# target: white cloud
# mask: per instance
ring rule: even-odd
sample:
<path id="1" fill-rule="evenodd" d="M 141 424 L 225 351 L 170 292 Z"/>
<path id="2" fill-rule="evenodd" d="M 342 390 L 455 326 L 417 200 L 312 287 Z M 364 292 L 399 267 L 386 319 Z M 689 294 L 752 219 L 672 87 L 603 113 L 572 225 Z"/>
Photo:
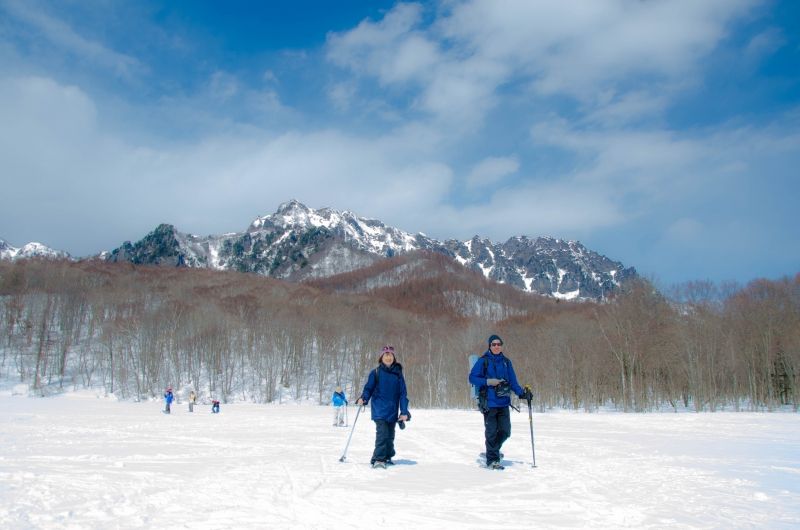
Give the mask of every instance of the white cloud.
<path id="1" fill-rule="evenodd" d="M 704 232 L 703 224 L 695 219 L 683 217 L 673 222 L 665 231 L 665 237 L 674 242 L 684 245 L 689 243 L 693 246 L 701 239 Z"/>
<path id="2" fill-rule="evenodd" d="M 475 233 L 501 239 L 517 234 L 567 236 L 613 227 L 684 200 L 712 202 L 772 160 L 786 160 L 800 152 L 800 128 L 792 115 L 762 128 L 727 127 L 692 135 L 661 131 L 591 130 L 577 129 L 568 122 L 555 120 L 535 126 L 533 135 L 573 154 L 581 161 L 574 171 L 550 174 L 546 180 L 533 179 L 515 156 L 486 158 L 474 166 L 467 180 L 472 186 L 493 185 L 484 202 L 471 206 L 449 206 L 454 177 L 447 164 L 436 160 L 445 136 L 428 126 L 414 124 L 372 136 L 356 136 L 333 130 L 311 133 L 287 132 L 273 137 L 255 129 L 220 131 L 193 142 L 148 147 L 101 129 L 97 106 L 84 91 L 43 78 L 4 79 L 0 84 L 0 109 L 7 118 L 0 127 L 0 173 L 11 179 L 3 185 L 12 206 L 4 211 L 1 225 L 27 221 L 33 230 L 53 217 L 69 217 L 83 228 L 70 224 L 67 249 L 83 244 L 83 231 L 106 232 L 106 245 L 118 244 L 123 224 L 129 231 L 125 237 L 138 237 L 158 222 L 172 222 L 182 230 L 203 233 L 240 230 L 254 217 L 265 213 L 289 197 L 299 198 L 312 206 L 331 206 L 377 217 L 406 230 L 421 231 L 440 237 L 469 237 Z"/>
<path id="3" fill-rule="evenodd" d="M 496 86 L 497 72 L 503 66 L 479 57 L 456 58 L 449 56 L 441 49 L 437 35 L 420 27 L 422 19 L 422 7 L 416 4 L 399 4 L 379 22 L 363 21 L 352 31 L 329 35 L 327 46 L 329 60 L 361 76 L 374 77 L 381 86 L 392 87 L 402 90 L 409 86 L 420 91 L 413 103 L 414 108 L 423 110 L 437 117 L 450 126 L 457 123 L 469 128 L 483 116 L 494 100 L 493 92 Z"/>
<path id="4" fill-rule="evenodd" d="M 466 184 L 468 188 L 483 188 L 495 185 L 506 177 L 517 172 L 520 166 L 518 159 L 515 157 L 490 157 L 481 161 L 471 170 L 466 179 Z"/>
<path id="5" fill-rule="evenodd" d="M 98 41 L 87 38 L 76 31 L 68 24 L 62 20 L 49 15 L 35 2 L 26 2 L 18 0 L 4 0 L 3 5 L 8 13 L 21 23 L 36 30 L 45 38 L 61 50 L 69 53 L 77 60 L 90 62 L 100 67 L 111 71 L 116 75 L 122 78 L 130 79 L 146 71 L 146 67 L 136 58 L 113 50 Z"/>
<path id="6" fill-rule="evenodd" d="M 535 89 L 533 96 L 569 95 L 581 101 L 585 111 L 612 120 L 630 119 L 637 112 L 657 113 L 667 105 L 659 89 L 682 86 L 690 73 L 697 69 L 702 59 L 724 40 L 729 22 L 745 14 L 763 0 L 727 0 L 656 2 L 613 0 L 551 2 L 547 0 L 475 0 L 443 4 L 433 24 L 422 27 L 422 7 L 416 4 L 399 4 L 378 22 L 366 20 L 350 31 L 328 36 L 328 59 L 360 75 L 375 78 L 381 85 L 419 91 L 414 105 L 444 124 L 461 128 L 472 133 L 499 101 L 498 91 L 508 84 L 518 83 Z M 631 76 L 644 76 L 640 82 Z"/>
<path id="7" fill-rule="evenodd" d="M 149 147 L 101 130 L 94 102 L 84 91 L 43 78 L 6 79 L 0 83 L 0 110 L 7 119 L 0 122 L 0 174 L 4 175 L 3 189 L 9 205 L 0 215 L 0 226 L 25 224 L 32 233 L 58 233 L 58 240 L 48 244 L 85 255 L 103 248 L 86 248 L 88 233 L 94 234 L 90 241 L 105 240 L 105 249 L 126 239 L 139 237 L 159 222 L 171 222 L 186 232 L 209 233 L 243 229 L 253 217 L 266 213 L 289 197 L 297 197 L 311 205 L 349 209 L 403 225 L 408 212 L 435 210 L 452 185 L 452 171 L 445 165 L 416 154 L 430 153 L 439 139 L 411 125 L 376 137 L 356 137 L 333 130 L 313 133 L 287 132 L 275 137 L 253 129 L 221 131 L 184 144 L 148 142 Z M 63 230 L 49 226 L 54 218 L 70 218 Z"/>
<path id="8" fill-rule="evenodd" d="M 771 27 L 764 30 L 752 38 L 746 47 L 744 53 L 746 60 L 750 63 L 755 63 L 772 54 L 777 51 L 786 44 L 787 40 L 782 31 L 778 28 Z"/>
<path id="9" fill-rule="evenodd" d="M 358 74 L 376 76 L 383 85 L 405 82 L 416 82 L 429 76 L 431 70 L 439 61 L 435 44 L 427 39 L 424 34 L 415 28 L 421 23 L 421 7 L 416 4 L 401 4 L 391 10 L 381 21 L 375 22 L 364 20 L 355 29 L 339 34 L 332 33 L 328 37 L 328 58 L 334 63 L 351 69 Z"/>
<path id="10" fill-rule="evenodd" d="M 79 88 L 71 85 L 60 85 L 50 79 L 39 77 L 19 78 L 0 78 L 0 134 L 0 174 L 9 181 L 4 193 L 13 198 L 13 191 L 18 188 L 32 188 L 43 198 L 52 195 L 57 199 L 70 180 L 77 179 L 90 163 L 84 154 L 93 149 L 100 157 L 109 144 L 101 137 L 96 137 L 97 123 L 97 110 L 91 98 Z"/>
<path id="11" fill-rule="evenodd" d="M 605 95 L 599 94 L 594 106 L 590 107 L 584 118 L 586 122 L 595 126 L 608 127 L 619 127 L 647 122 L 654 118 L 658 119 L 666 110 L 670 102 L 670 98 L 677 91 L 674 86 L 659 84 L 653 86 L 633 91 L 620 93 L 612 90 L 607 91 Z"/>
<path id="12" fill-rule="evenodd" d="M 757 0 L 717 0 L 698 2 L 688 0 L 669 2 L 634 2 L 627 0 L 601 0 L 590 2 L 570 0 L 555 3 L 545 0 L 518 0 L 506 2 L 475 0 L 455 5 L 450 17 L 442 20 L 440 24 L 444 35 L 461 43 L 461 48 L 509 66 L 509 71 L 522 72 L 536 79 L 538 89 L 545 93 L 567 93 L 589 100 L 601 85 L 613 85 L 627 75 L 636 73 L 670 77 L 684 74 L 696 66 L 697 60 L 714 48 L 725 35 L 727 23 L 761 2 Z"/>
<path id="13" fill-rule="evenodd" d="M 328 88 L 328 98 L 337 110 L 344 111 L 348 111 L 356 98 L 357 88 L 353 82 L 340 82 L 332 85 Z"/>
<path id="14" fill-rule="evenodd" d="M 478 202 L 466 207 L 458 207 L 446 204 L 429 212 L 409 212 L 409 215 L 424 216 L 425 226 L 434 226 L 435 230 L 425 228 L 420 229 L 432 236 L 465 239 L 477 235 L 501 242 L 514 235 L 542 236 L 547 235 L 570 238 L 615 226 L 629 218 L 621 209 L 621 205 L 616 202 L 613 191 L 579 185 L 568 180 L 547 183 L 533 182 L 499 188 Z M 420 220 L 412 218 L 411 223 L 417 226 Z"/>
<path id="15" fill-rule="evenodd" d="M 274 71 L 270 70 L 265 70 L 262 75 L 262 80 L 266 83 L 272 85 L 276 85 L 280 83 L 280 81 L 277 75 Z"/>
<path id="16" fill-rule="evenodd" d="M 216 71 L 211 76 L 208 83 L 208 91 L 212 98 L 222 101 L 227 101 L 236 96 L 240 91 L 239 83 L 235 76 L 223 71 Z"/>
<path id="17" fill-rule="evenodd" d="M 672 131 L 660 129 L 638 130 L 616 129 L 580 129 L 563 120 L 556 119 L 548 122 L 541 122 L 532 127 L 532 138 L 539 144 L 555 146 L 571 154 L 577 162 L 578 169 L 573 177 L 576 181 L 621 190 L 627 193 L 644 193 L 648 198 L 678 191 L 684 179 L 693 179 L 690 168 L 699 166 L 708 155 L 710 147 L 702 141 Z"/>

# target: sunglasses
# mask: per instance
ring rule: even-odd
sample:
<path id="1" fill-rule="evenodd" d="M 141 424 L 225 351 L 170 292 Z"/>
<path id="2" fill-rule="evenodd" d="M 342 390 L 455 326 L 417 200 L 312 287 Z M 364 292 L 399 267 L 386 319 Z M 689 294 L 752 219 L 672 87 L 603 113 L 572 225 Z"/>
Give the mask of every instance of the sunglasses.
<path id="1" fill-rule="evenodd" d="M 489 345 L 492 347 L 498 347 L 503 345 L 503 343 L 501 342 L 494 342 Z"/>
<path id="2" fill-rule="evenodd" d="M 383 353 L 394 353 L 394 348 L 391 346 L 385 346 L 382 350 Z"/>

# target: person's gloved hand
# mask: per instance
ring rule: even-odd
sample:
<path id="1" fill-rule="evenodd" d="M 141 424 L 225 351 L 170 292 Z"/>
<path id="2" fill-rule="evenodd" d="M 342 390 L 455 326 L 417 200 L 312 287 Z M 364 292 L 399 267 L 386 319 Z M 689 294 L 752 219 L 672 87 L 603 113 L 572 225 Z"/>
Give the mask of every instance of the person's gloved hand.
<path id="1" fill-rule="evenodd" d="M 495 386 L 499 385 L 502 381 L 501 379 L 493 378 L 487 378 L 487 385 L 490 386 Z"/>
<path id="2" fill-rule="evenodd" d="M 532 393 L 530 388 L 526 386 L 524 390 L 519 396 L 520 399 L 526 401 L 531 401 L 533 397 Z"/>

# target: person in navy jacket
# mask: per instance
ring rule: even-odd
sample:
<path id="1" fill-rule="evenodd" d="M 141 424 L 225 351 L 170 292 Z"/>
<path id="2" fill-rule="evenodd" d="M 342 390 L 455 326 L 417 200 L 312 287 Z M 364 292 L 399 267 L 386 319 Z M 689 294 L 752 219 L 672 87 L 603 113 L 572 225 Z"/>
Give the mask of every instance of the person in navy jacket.
<path id="1" fill-rule="evenodd" d="M 469 382 L 477 387 L 481 395 L 481 411 L 484 415 L 486 458 L 486 466 L 493 469 L 504 469 L 500 462 L 500 450 L 504 442 L 510 437 L 511 429 L 509 407 L 511 403 L 510 395 L 512 391 L 522 399 L 527 399 L 529 390 L 521 387 L 518 382 L 512 363 L 503 353 L 503 340 L 497 335 L 491 335 L 488 340 L 489 348 L 484 354 L 472 367 L 469 377 Z"/>
<path id="2" fill-rule="evenodd" d="M 396 361 L 394 347 L 390 346 L 384 346 L 380 355 L 378 367 L 370 371 L 369 377 L 357 402 L 358 406 L 371 403 L 371 416 L 376 425 L 376 436 L 375 447 L 371 460 L 372 467 L 383 467 L 394 464 L 391 459 L 395 454 L 394 441 L 396 424 L 400 422 L 401 430 L 404 426 L 404 422 L 410 420 L 406 385 L 402 371 L 402 365 Z"/>

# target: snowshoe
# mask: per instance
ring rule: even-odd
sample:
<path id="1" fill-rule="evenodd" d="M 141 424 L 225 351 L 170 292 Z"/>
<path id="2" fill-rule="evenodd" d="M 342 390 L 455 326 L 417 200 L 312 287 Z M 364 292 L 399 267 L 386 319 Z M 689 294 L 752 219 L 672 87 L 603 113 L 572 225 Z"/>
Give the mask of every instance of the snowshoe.
<path id="1" fill-rule="evenodd" d="M 503 470 L 505 469 L 503 465 L 498 461 L 494 461 L 494 462 L 489 463 L 488 462 L 486 467 L 489 469 L 496 470 Z"/>
<path id="2" fill-rule="evenodd" d="M 378 468 L 382 469 L 386 469 L 387 465 L 386 462 L 380 461 L 376 461 L 372 463 L 372 468 L 374 469 L 378 469 Z"/>

